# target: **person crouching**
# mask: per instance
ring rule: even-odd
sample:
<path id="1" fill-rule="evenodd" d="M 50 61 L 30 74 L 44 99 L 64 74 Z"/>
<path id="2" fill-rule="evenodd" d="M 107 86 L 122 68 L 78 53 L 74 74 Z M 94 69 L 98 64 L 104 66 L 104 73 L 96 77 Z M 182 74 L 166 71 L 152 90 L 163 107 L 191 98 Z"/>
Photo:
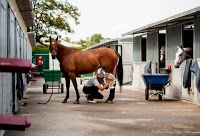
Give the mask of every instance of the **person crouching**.
<path id="1" fill-rule="evenodd" d="M 105 85 L 104 78 L 104 74 L 100 73 L 95 77 L 90 79 L 89 80 L 83 88 L 83 91 L 86 95 L 86 97 L 89 103 L 90 102 L 96 103 L 97 102 L 92 99 L 103 99 L 103 95 L 97 90 L 104 91 L 106 88 L 107 90 L 109 86 L 112 81 L 112 79 L 109 79 L 106 83 Z"/>

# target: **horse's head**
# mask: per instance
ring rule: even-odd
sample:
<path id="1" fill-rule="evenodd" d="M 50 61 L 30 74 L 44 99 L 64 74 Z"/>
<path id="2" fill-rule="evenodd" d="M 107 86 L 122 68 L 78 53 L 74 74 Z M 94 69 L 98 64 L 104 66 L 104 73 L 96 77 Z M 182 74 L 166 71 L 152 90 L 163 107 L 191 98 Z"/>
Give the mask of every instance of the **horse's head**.
<path id="1" fill-rule="evenodd" d="M 189 55 L 192 51 L 192 49 L 190 48 L 183 48 L 183 46 L 179 46 L 181 47 L 177 46 L 178 49 L 176 55 L 175 54 L 176 59 L 175 57 L 174 67 L 176 68 L 180 68 L 179 67 L 183 61 L 189 58 L 191 58 L 191 56 Z"/>
<path id="2" fill-rule="evenodd" d="M 163 45 L 160 50 L 160 62 L 164 62 L 165 52 L 165 46 Z"/>
<path id="3" fill-rule="evenodd" d="M 50 44 L 49 49 L 52 56 L 52 59 L 55 59 L 58 51 L 58 36 L 55 40 L 51 38 L 51 35 L 50 37 Z"/>

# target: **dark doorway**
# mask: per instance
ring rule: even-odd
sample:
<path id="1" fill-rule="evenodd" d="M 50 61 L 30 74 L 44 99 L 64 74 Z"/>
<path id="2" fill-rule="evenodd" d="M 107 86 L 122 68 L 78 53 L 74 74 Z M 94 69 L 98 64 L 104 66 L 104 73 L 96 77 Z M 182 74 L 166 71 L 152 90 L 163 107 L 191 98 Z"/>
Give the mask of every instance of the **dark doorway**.
<path id="1" fill-rule="evenodd" d="M 142 36 L 141 46 L 142 44 L 141 49 L 141 53 L 142 61 L 146 61 L 146 38 L 143 38 Z"/>
<path id="2" fill-rule="evenodd" d="M 166 63 L 165 50 L 165 44 L 166 36 L 165 38 L 166 34 L 164 33 L 159 33 L 159 42 L 158 40 L 159 44 L 159 54 L 158 52 L 159 56 L 159 70 L 161 68 L 165 68 Z M 164 58 L 161 58 L 162 57 Z"/>
<path id="3" fill-rule="evenodd" d="M 193 49 L 193 45 L 194 33 L 194 23 L 192 22 L 188 23 L 183 25 L 182 35 L 182 39 L 183 47 L 185 48 L 189 47 Z M 193 54 L 192 52 L 192 56 L 193 58 Z"/>

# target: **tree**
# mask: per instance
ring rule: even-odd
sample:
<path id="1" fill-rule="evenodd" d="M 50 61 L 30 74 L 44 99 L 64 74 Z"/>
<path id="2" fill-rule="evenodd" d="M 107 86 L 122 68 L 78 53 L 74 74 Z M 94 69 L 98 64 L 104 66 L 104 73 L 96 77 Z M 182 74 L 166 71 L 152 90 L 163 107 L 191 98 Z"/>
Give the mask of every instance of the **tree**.
<path id="1" fill-rule="evenodd" d="M 36 33 L 36 41 L 40 43 L 40 39 L 45 37 L 47 38 L 51 35 L 59 35 L 60 32 L 64 31 L 68 33 L 72 33 L 75 31 L 70 27 L 70 23 L 72 19 L 74 21 L 77 26 L 79 23 L 78 17 L 80 16 L 80 13 L 78 13 L 78 9 L 77 7 L 72 5 L 66 1 L 54 0 L 33 0 L 34 19 L 36 25 L 34 29 Z"/>
<path id="2" fill-rule="evenodd" d="M 89 37 L 87 40 L 82 40 L 82 39 L 78 42 L 81 46 L 82 44 L 82 47 L 83 49 L 96 44 L 106 40 L 109 40 L 111 38 L 105 38 L 101 36 L 103 35 L 99 34 L 93 34 L 90 39 L 89 41 Z"/>
<path id="3" fill-rule="evenodd" d="M 79 44 L 83 46 L 83 47 L 87 47 L 87 43 L 86 40 L 82 40 L 82 39 L 77 43 Z"/>
<path id="4" fill-rule="evenodd" d="M 102 42 L 100 41 L 104 39 L 101 35 L 102 34 L 94 34 L 93 36 L 92 34 L 90 41 L 92 45 Z"/>

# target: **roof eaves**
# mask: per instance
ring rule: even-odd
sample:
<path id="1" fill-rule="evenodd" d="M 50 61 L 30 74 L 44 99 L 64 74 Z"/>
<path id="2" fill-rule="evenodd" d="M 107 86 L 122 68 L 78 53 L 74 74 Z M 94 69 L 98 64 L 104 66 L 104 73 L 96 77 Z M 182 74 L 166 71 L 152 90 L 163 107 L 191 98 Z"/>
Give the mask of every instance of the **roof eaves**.
<path id="1" fill-rule="evenodd" d="M 156 22 L 139 28 L 128 32 L 123 34 L 122 33 L 122 37 L 129 35 L 141 33 L 149 32 L 163 29 L 167 27 L 175 25 L 183 21 L 187 21 L 193 19 L 197 17 L 200 17 L 200 6 L 195 8 L 194 8 L 190 10 L 183 12 L 167 18 Z"/>

